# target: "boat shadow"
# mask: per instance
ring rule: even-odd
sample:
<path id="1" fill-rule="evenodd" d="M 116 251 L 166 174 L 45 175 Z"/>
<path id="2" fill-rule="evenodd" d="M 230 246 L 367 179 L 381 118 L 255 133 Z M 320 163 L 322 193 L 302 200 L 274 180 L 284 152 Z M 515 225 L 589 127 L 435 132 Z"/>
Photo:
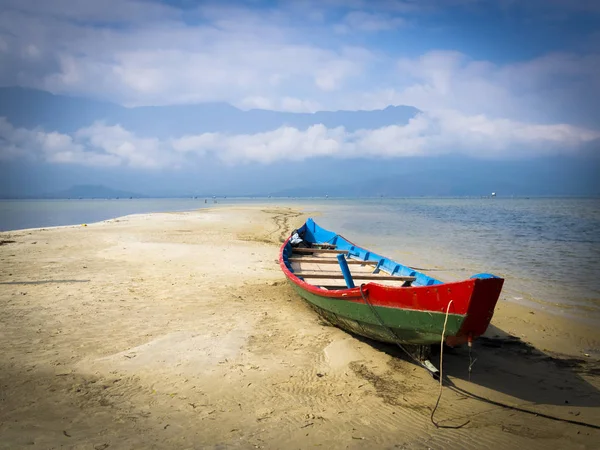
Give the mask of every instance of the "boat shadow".
<path id="1" fill-rule="evenodd" d="M 467 346 L 453 348 L 445 347 L 443 358 L 444 384 L 463 394 L 476 396 L 499 393 L 520 401 L 542 405 L 555 405 L 585 407 L 600 407 L 600 391 L 584 378 L 600 377 L 600 362 L 546 353 L 525 342 L 518 338 L 490 325 L 486 334 L 474 341 L 472 353 L 472 371 L 469 378 L 469 351 Z M 415 364 L 400 348 L 391 344 L 386 344 L 357 336 L 360 340 L 396 358 L 400 358 Z M 437 366 L 439 362 L 439 346 L 434 346 L 431 361 Z"/>

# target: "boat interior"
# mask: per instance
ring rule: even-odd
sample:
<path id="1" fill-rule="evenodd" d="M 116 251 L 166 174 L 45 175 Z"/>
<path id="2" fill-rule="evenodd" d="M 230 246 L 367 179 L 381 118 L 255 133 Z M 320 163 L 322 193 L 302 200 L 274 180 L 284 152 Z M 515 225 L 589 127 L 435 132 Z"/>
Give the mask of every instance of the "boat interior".
<path id="1" fill-rule="evenodd" d="M 338 290 L 352 288 L 370 282 L 397 287 L 426 286 L 442 283 L 441 282 L 411 268 L 357 246 L 351 243 L 341 236 L 319 227 L 312 219 L 308 219 L 305 225 L 298 230 L 304 241 L 308 243 L 310 247 L 294 247 L 289 241 L 283 251 L 283 261 L 293 274 L 308 283 L 329 290 Z"/>

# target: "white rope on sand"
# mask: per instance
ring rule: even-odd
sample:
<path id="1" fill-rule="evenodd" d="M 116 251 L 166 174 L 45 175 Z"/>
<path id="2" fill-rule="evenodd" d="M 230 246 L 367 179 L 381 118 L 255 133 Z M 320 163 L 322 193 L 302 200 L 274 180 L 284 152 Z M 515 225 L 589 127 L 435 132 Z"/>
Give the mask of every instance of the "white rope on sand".
<path id="1" fill-rule="evenodd" d="M 457 426 L 442 426 L 437 423 L 434 419 L 434 415 L 437 409 L 442 396 L 443 388 L 443 349 L 444 345 L 446 328 L 448 319 L 450 306 L 453 302 L 451 299 L 447 306 L 443 329 L 442 334 L 440 345 L 439 383 L 439 394 L 435 406 L 432 411 L 430 419 L 433 424 L 438 428 L 448 428 L 457 429 L 462 427 L 469 423 L 469 421 Z"/>
<path id="2" fill-rule="evenodd" d="M 539 412 L 529 410 L 515 406 L 485 398 L 451 385 L 450 389 L 461 394 L 477 400 L 501 407 L 549 419 L 587 427 L 596 429 L 600 429 L 600 425 L 591 424 L 557 417 Z M 442 396 L 443 380 L 442 374 L 443 368 L 443 347 L 450 306 L 453 302 L 452 299 L 448 304 L 446 312 L 440 347 L 440 371 L 439 375 L 440 385 L 440 389 L 438 397 L 430 418 L 433 424 L 438 428 L 458 429 L 463 427 L 471 421 L 469 421 L 457 426 L 452 426 L 440 425 L 434 421 L 434 415 Z M 371 309 L 374 315 L 380 323 L 390 334 L 398 346 L 402 350 L 419 365 L 423 367 L 431 373 L 433 373 L 425 364 L 416 358 L 401 345 L 397 337 L 387 325 L 383 321 L 363 291 L 365 284 L 360 284 L 360 290 L 361 296 L 365 302 Z M 470 359 L 469 372 L 471 371 L 473 365 L 477 359 L 473 360 Z"/>

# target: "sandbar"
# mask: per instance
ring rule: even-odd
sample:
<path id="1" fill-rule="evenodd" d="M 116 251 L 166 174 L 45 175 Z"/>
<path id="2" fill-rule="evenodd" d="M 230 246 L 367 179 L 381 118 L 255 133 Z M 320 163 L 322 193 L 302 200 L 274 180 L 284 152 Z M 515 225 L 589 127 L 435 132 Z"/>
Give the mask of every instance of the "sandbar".
<path id="1" fill-rule="evenodd" d="M 457 348 L 444 354 L 444 371 L 457 389 L 445 389 L 435 419 L 447 426 L 469 423 L 460 429 L 435 428 L 429 418 L 438 393 L 438 383 L 429 374 L 406 359 L 397 348 L 360 339 L 326 323 L 290 289 L 277 263 L 280 242 L 306 219 L 302 210 L 271 206 L 225 207 L 187 212 L 133 215 L 92 224 L 0 232 L 0 448 L 75 448 L 106 449 L 139 448 L 463 448 L 592 448 L 600 442 L 599 430 L 510 410 L 474 399 L 468 393 L 562 418 L 600 425 L 600 370 L 597 329 L 501 299 L 485 339 L 475 343 L 470 381 L 467 349 Z"/>

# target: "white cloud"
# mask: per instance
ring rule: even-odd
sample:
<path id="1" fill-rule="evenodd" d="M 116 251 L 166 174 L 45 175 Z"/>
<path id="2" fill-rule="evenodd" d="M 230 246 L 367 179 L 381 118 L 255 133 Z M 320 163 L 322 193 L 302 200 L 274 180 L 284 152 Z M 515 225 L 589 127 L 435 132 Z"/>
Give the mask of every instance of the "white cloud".
<path id="1" fill-rule="evenodd" d="M 119 125 L 108 126 L 101 123 L 95 123 L 92 126 L 78 130 L 75 134 L 76 141 L 81 142 L 96 153 L 102 152 L 107 155 L 111 155 L 118 158 L 123 163 L 131 167 L 144 168 L 159 168 L 166 165 L 178 164 L 179 160 L 168 154 L 168 150 L 160 140 L 155 138 L 141 138 L 123 128 Z"/>
<path id="2" fill-rule="evenodd" d="M 26 58 L 35 59 L 37 59 L 40 55 L 40 51 L 35 45 L 31 44 L 29 45 L 28 45 L 23 49 L 23 53 Z"/>
<path id="3" fill-rule="evenodd" d="M 288 112 L 314 112 L 322 109 L 321 105 L 316 101 L 299 99 L 294 97 L 270 98 L 258 96 L 244 98 L 239 102 L 233 104 L 242 110 L 257 109 L 274 110 Z"/>
<path id="4" fill-rule="evenodd" d="M 47 0 L 41 2 L 37 0 L 3 0 L 2 7 L 7 10 L 16 10 L 20 12 L 36 16 L 85 21 L 92 21 L 116 23 L 127 23 L 157 19 L 177 18 L 178 10 L 158 2 L 139 0 L 104 0 L 100 2 L 85 0 Z"/>
<path id="5" fill-rule="evenodd" d="M 36 159 L 51 163 L 66 163 L 89 166 L 111 166 L 124 165 L 136 168 L 157 168 L 169 166 L 178 166 L 180 162 L 176 155 L 162 142 L 157 139 L 140 138 L 119 126 L 107 126 L 101 123 L 96 123 L 89 127 L 81 129 L 71 135 L 55 132 L 46 132 L 40 129 L 33 130 L 13 127 L 5 118 L 0 117 L 0 160 L 29 159 Z"/>
<path id="6" fill-rule="evenodd" d="M 371 32 L 401 29 L 410 15 L 450 6 L 483 5 L 480 0 L 370 1 L 308 0 L 301 2 L 284 2 L 259 9 L 219 2 L 190 2 L 184 10 L 151 0 L 108 0 L 102 3 L 83 0 L 4 0 L 0 17 L 0 85 L 23 85 L 61 93 L 98 97 L 130 106 L 217 101 L 225 101 L 243 108 L 259 108 L 303 112 L 320 110 L 383 108 L 391 104 L 407 104 L 429 111 L 452 109 L 468 116 L 481 114 L 523 122 L 570 122 L 592 126 L 595 119 L 600 124 L 600 53 L 590 44 L 586 54 L 550 53 L 527 61 L 496 64 L 484 59 L 477 61 L 458 51 L 430 51 L 416 57 L 398 58 L 392 45 L 385 48 L 358 31 Z M 566 0 L 552 0 L 550 9 L 570 11 L 594 10 L 593 2 L 570 2 Z M 518 3 L 506 1 L 505 9 L 522 8 Z M 340 36 L 333 31 L 335 24 L 348 34 Z M 535 0 L 536 8 L 544 8 L 545 1 Z"/>
<path id="7" fill-rule="evenodd" d="M 334 27 L 334 30 L 339 33 L 347 33 L 359 31 L 368 32 L 376 32 L 392 30 L 397 28 L 406 24 L 406 20 L 401 17 L 386 13 L 371 13 L 363 11 L 350 11 L 344 18 L 342 22 Z"/>
<path id="8" fill-rule="evenodd" d="M 193 152 L 198 155 L 202 156 L 207 153 L 210 149 L 214 149 L 220 146 L 222 139 L 220 133 L 205 133 L 198 135 L 184 136 L 180 138 L 171 140 L 171 146 L 176 152 L 185 153 Z"/>
<path id="9" fill-rule="evenodd" d="M 272 110 L 279 109 L 275 107 L 275 101 L 266 97 L 260 96 L 250 96 L 243 99 L 235 105 L 239 108 L 244 110 L 253 109 L 261 109 Z"/>
<path id="10" fill-rule="evenodd" d="M 277 161 L 298 161 L 318 157 L 346 158 L 432 156 L 451 153 L 457 153 L 482 158 L 523 157 L 574 153 L 591 142 L 600 140 L 600 132 L 564 124 L 552 125 L 535 125 L 503 119 L 490 119 L 483 115 L 465 116 L 455 110 L 419 114 L 405 125 L 394 125 L 372 130 L 367 129 L 349 132 L 342 127 L 331 129 L 319 124 L 302 130 L 286 126 L 268 132 L 249 134 L 206 133 L 165 140 L 139 137 L 118 125 L 110 126 L 100 123 L 79 130 L 71 135 L 12 127 L 4 118 L 0 118 L 0 159 L 37 158 L 47 162 L 100 166 L 124 165 L 141 169 L 157 169 L 198 163 L 208 155 L 232 165 L 254 162 L 268 164 Z"/>
<path id="11" fill-rule="evenodd" d="M 281 99 L 281 108 L 276 108 L 283 111 L 300 112 L 314 112 L 322 109 L 318 102 L 310 100 L 303 100 L 295 98 L 289 97 L 285 97 Z"/>
<path id="12" fill-rule="evenodd" d="M 278 160 L 286 160 L 297 161 L 319 156 L 336 156 L 340 154 L 341 148 L 345 141 L 346 134 L 343 128 L 329 129 L 322 125 L 314 125 L 303 131 L 290 127 L 284 127 L 268 132 L 249 135 L 237 135 L 213 134 L 211 141 L 195 141 L 200 145 L 188 147 L 188 151 L 201 153 L 212 152 L 222 160 L 230 164 L 234 164 L 250 162 L 271 163 Z M 177 146 L 177 139 L 172 145 Z"/>
<path id="13" fill-rule="evenodd" d="M 126 0 L 125 7 L 132 15 L 140 9 L 141 18 L 131 19 L 126 26 L 104 26 L 102 21 L 124 21 L 127 16 L 119 12 L 116 3 L 111 13 L 109 5 L 95 6 L 90 2 L 78 1 L 70 12 L 60 10 L 66 0 L 48 0 L 37 11 L 33 1 L 18 2 L 10 0 L 0 16 L 0 34 L 6 41 L 0 56 L 0 85 L 19 84 L 56 92 L 99 97 L 129 105 L 151 105 L 213 101 L 225 101 L 236 105 L 246 98 L 273 98 L 280 105 L 292 106 L 284 97 L 300 99 L 299 108 L 304 109 L 319 93 L 340 90 L 350 81 L 363 76 L 371 52 L 344 47 L 335 48 L 312 44 L 306 38 L 306 30 L 289 25 L 292 19 L 277 11 L 257 12 L 246 8 L 222 7 L 206 4 L 187 10 L 185 23 L 180 17 L 180 10 L 151 2 Z M 31 55 L 17 52 L 17 48 L 36 49 L 36 60 L 32 61 Z M 141 11 L 146 3 L 150 11 Z"/>
<path id="14" fill-rule="evenodd" d="M 324 65 L 324 67 L 318 70 L 315 75 L 315 82 L 316 86 L 325 91 L 330 91 L 338 89 L 342 87 L 343 81 L 345 78 L 351 76 L 357 65 L 350 61 L 340 60 L 336 61 L 333 61 Z"/>
<path id="15" fill-rule="evenodd" d="M 496 64 L 483 60 L 474 60 L 462 53 L 454 51 L 432 51 L 415 58 L 401 58 L 396 62 L 395 79 L 384 87 L 348 96 L 343 108 L 352 109 L 359 107 L 367 109 L 384 108 L 388 105 L 412 105 L 422 110 L 431 111 L 450 109 L 458 110 L 465 115 L 483 114 L 495 118 L 510 118 L 517 121 L 542 123 L 571 121 L 593 125 L 593 117 L 600 118 L 597 102 L 600 97 L 600 53 L 581 55 L 561 53 L 553 53 L 524 62 Z"/>

